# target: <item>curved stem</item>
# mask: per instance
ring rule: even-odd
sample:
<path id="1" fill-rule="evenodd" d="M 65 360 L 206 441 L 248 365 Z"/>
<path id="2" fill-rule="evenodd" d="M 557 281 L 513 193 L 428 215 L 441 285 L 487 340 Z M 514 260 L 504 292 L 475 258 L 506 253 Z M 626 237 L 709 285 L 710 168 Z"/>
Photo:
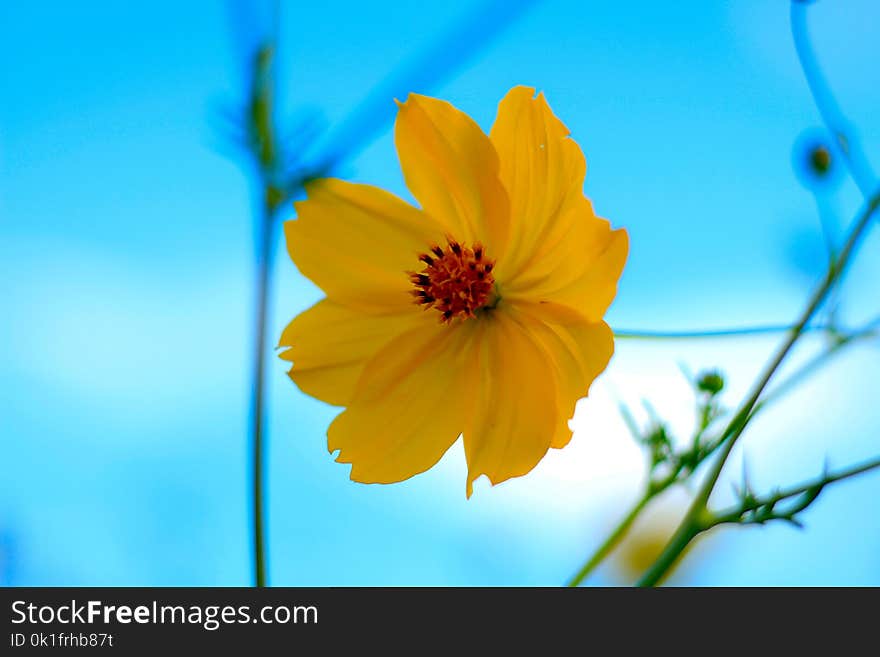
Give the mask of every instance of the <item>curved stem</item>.
<path id="1" fill-rule="evenodd" d="M 568 587 L 578 587 L 586 578 L 617 546 L 638 516 L 653 496 L 646 494 L 634 505 L 613 531 L 571 579 L 567 584 Z"/>
<path id="2" fill-rule="evenodd" d="M 669 569 L 678 559 L 686 546 L 699 532 L 709 499 L 733 447 L 744 430 L 764 390 L 801 335 L 803 331 L 834 285 L 843 275 L 880 202 L 880 193 L 877 193 L 865 207 L 856 222 L 839 256 L 838 262 L 830 266 L 824 279 L 814 292 L 801 316 L 792 329 L 788 337 L 772 359 L 755 385 L 752 392 L 725 429 L 722 435 L 724 445 L 712 468 L 700 488 L 690 508 L 672 538 L 659 557 L 638 582 L 638 586 L 651 586 L 659 582 Z"/>
<path id="3" fill-rule="evenodd" d="M 826 127 L 838 142 L 851 176 L 866 199 L 874 190 L 876 184 L 873 170 L 858 141 L 852 133 L 851 125 L 843 114 L 822 72 L 808 36 L 806 22 L 806 3 L 792 0 L 790 11 L 790 23 L 795 49 L 815 104 Z"/>
<path id="4" fill-rule="evenodd" d="M 614 337 L 621 339 L 670 340 L 689 339 L 700 339 L 734 337 L 758 335 L 769 335 L 789 332 L 795 327 L 791 325 L 766 325 L 762 326 L 703 330 L 669 331 L 630 330 L 626 329 L 614 331 Z M 825 331 L 833 327 L 824 324 L 820 325 L 817 324 L 802 328 L 804 332 Z"/>

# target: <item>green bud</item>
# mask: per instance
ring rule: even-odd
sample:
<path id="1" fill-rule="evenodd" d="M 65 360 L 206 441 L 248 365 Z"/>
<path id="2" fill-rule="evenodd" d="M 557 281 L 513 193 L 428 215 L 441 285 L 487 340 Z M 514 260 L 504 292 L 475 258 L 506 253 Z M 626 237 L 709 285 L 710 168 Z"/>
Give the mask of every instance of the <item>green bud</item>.
<path id="1" fill-rule="evenodd" d="M 697 380 L 696 385 L 698 390 L 712 396 L 714 396 L 721 392 L 724 386 L 725 382 L 722 374 L 718 370 L 713 370 L 702 373 Z"/>

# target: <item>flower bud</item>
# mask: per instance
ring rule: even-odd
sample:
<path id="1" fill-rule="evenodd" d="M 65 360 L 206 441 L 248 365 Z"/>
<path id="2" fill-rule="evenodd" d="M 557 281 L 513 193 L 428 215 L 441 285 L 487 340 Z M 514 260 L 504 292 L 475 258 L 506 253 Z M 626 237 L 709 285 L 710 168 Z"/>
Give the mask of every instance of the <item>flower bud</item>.
<path id="1" fill-rule="evenodd" d="M 821 177 L 827 174 L 830 170 L 832 165 L 831 154 L 829 150 L 825 145 L 818 144 L 813 147 L 808 156 L 809 161 L 809 165 L 812 171 L 817 177 Z"/>
<path id="2" fill-rule="evenodd" d="M 722 374 L 716 370 L 711 370 L 701 374 L 697 380 L 696 385 L 698 390 L 711 396 L 714 396 L 720 393 L 724 386 L 725 382 Z"/>

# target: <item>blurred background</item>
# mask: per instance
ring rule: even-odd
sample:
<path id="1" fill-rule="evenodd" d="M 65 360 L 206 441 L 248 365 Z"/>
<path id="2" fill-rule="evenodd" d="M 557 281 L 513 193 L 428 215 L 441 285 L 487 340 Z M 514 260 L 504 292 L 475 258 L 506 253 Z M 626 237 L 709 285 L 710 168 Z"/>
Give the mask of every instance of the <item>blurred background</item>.
<path id="1" fill-rule="evenodd" d="M 0 583 L 6 585 L 247 585 L 251 577 L 247 431 L 254 271 L 252 182 L 224 131 L 226 109 L 241 104 L 249 58 L 272 13 L 259 5 L 158 1 L 150 3 L 46 2 L 0 3 Z M 319 3 L 282 2 L 276 29 L 279 125 L 352 126 L 340 141 L 364 141 L 335 171 L 338 176 L 379 185 L 407 198 L 390 133 L 394 96 L 416 91 L 447 98 L 489 129 L 501 96 L 517 83 L 538 87 L 584 149 L 589 165 L 585 190 L 600 214 L 630 231 L 631 255 L 608 319 L 614 329 L 674 330 L 791 322 L 826 264 L 819 206 L 838 240 L 862 199 L 844 172 L 814 189 L 803 184 L 798 143 L 822 127 L 792 46 L 787 1 L 588 3 L 556 0 L 517 3 L 325 0 Z M 645 460 L 616 409 L 619 399 L 638 409 L 646 398 L 682 437 L 693 425 L 693 392 L 679 368 L 719 367 L 727 375 L 726 404 L 737 405 L 780 338 L 773 336 L 674 342 L 619 340 L 612 364 L 577 410 L 571 446 L 551 453 L 530 475 L 492 488 L 482 479 L 466 501 L 464 453 L 458 443 L 432 471 L 394 487 L 356 485 L 326 451 L 325 429 L 337 410 L 301 394 L 285 374 L 286 362 L 268 357 L 268 534 L 270 582 L 277 585 L 558 585 L 571 576 L 640 492 Z M 782 524 L 717 531 L 701 541 L 669 582 L 690 585 L 880 585 L 880 475 L 872 474 L 831 487 L 806 514 L 804 531 Z M 724 477 L 739 480 L 743 455 L 757 491 L 819 475 L 825 458 L 842 467 L 880 451 L 880 406 L 875 402 L 880 350 L 876 342 L 850 348 L 750 427 Z M 844 0 L 811 5 L 808 20 L 818 57 L 868 154 L 880 162 L 880 87 L 876 79 L 880 4 L 871 0 Z M 652 541 L 672 530 L 688 498 L 683 489 L 656 503 L 636 528 L 637 543 L 599 569 L 591 583 L 628 583 Z M 880 235 L 871 234 L 841 293 L 840 323 L 854 327 L 877 313 Z M 271 344 L 289 320 L 321 296 L 279 250 L 270 324 Z M 365 126 L 344 121 L 392 71 L 404 71 L 386 99 L 381 92 Z M 794 363 L 823 346 L 819 336 L 803 341 Z M 730 485 L 722 480 L 715 500 L 730 501 Z"/>

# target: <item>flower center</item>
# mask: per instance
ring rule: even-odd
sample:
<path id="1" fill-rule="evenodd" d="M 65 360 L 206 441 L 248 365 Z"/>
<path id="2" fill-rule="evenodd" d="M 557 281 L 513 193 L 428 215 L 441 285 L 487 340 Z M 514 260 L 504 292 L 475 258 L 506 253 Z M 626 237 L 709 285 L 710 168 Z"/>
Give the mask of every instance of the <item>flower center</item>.
<path id="1" fill-rule="evenodd" d="M 433 246 L 429 254 L 421 254 L 418 259 L 426 265 L 420 273 L 410 272 L 410 278 L 416 289 L 412 293 L 416 298 L 416 303 L 429 308 L 436 308 L 441 314 L 441 322 L 447 323 L 458 317 L 464 318 L 473 317 L 476 310 L 487 305 L 492 295 L 494 284 L 492 272 L 495 262 L 486 258 L 483 245 L 476 243 L 470 249 L 451 238 L 447 238 L 448 243 L 447 247 Z"/>

